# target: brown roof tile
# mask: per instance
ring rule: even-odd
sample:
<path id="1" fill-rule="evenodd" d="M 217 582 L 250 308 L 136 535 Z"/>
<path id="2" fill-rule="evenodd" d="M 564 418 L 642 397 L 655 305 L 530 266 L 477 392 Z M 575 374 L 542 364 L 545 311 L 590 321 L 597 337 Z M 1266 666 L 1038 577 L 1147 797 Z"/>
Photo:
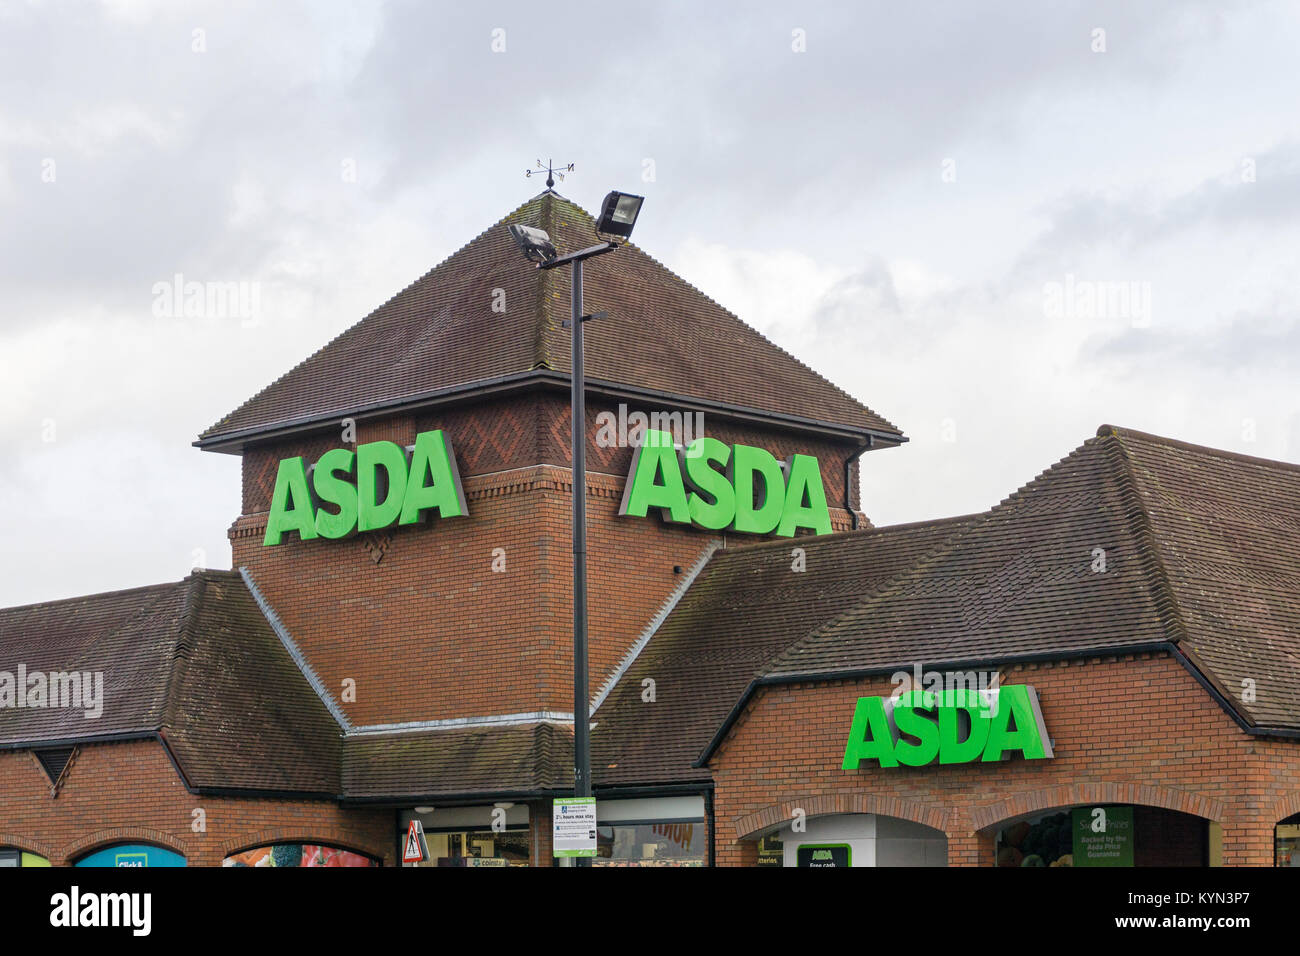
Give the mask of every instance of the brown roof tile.
<path id="1" fill-rule="evenodd" d="M 791 573 L 788 541 L 718 552 L 596 714 L 594 773 L 601 784 L 708 780 L 708 770 L 691 766 L 714 742 L 757 683 L 981 663 L 1172 644 L 1228 699 L 1245 722 L 1265 729 L 1300 730 L 1300 466 L 1236 455 L 1104 425 L 1093 438 L 987 513 L 966 518 L 808 540 L 808 576 Z M 656 679 L 656 702 L 641 702 L 641 680 Z M 1243 681 L 1254 681 L 1255 701 L 1242 700 Z M 1096 549 L 1105 549 L 1105 571 L 1094 570 Z"/>
<path id="2" fill-rule="evenodd" d="M 767 661 L 820 624 L 857 601 L 870 588 L 894 576 L 961 529 L 970 518 L 956 519 L 802 539 L 796 544 L 806 552 L 806 571 L 792 572 L 792 542 L 770 542 L 718 551 L 597 711 L 593 733 L 593 776 L 599 786 L 708 779 L 708 772 L 691 766 L 750 681 L 761 674 Z M 656 701 L 642 701 L 642 680 L 655 680 Z"/>
<path id="3" fill-rule="evenodd" d="M 1094 438 L 972 523 L 940 550 L 882 587 L 864 593 L 857 604 L 790 647 L 767 667 L 767 677 L 892 669 L 1094 649 L 1114 648 L 1177 639 L 1175 624 L 1152 576 L 1151 558 L 1135 518 L 1141 511 L 1123 464 L 1123 452 L 1116 441 Z M 1094 549 L 1105 549 L 1106 572 L 1093 572 Z"/>
<path id="4" fill-rule="evenodd" d="M 1150 642 L 1171 642 L 1225 696 L 1248 725 L 1300 730 L 1300 466 L 1239 455 L 1104 425 L 1098 435 L 952 539 L 943 549 L 784 652 L 767 670 L 768 678 L 892 668 L 916 662 L 930 665 L 1123 648 Z M 1093 571 L 1093 550 L 1105 548 L 1106 571 Z M 1244 695 L 1245 681 L 1253 682 L 1254 701 Z"/>
<path id="5" fill-rule="evenodd" d="M 1191 445 L 1106 425 L 1099 433 L 1109 435 L 1123 450 L 1149 526 L 1149 535 L 1183 635 L 1180 648 L 1252 724 L 1300 729 L 1300 466 Z M 1253 685 L 1255 700 L 1243 700 L 1245 687 Z"/>
<path id="6" fill-rule="evenodd" d="M 458 727 L 380 734 L 361 734 L 348 737 L 344 744 L 343 785 L 346 800 L 367 802 L 455 796 L 517 794 L 573 788 L 573 748 L 571 727 L 541 722 L 503 727 Z"/>
<path id="7" fill-rule="evenodd" d="M 448 390 L 508 377 L 569 372 L 569 333 L 560 326 L 569 313 L 570 269 L 539 271 L 522 259 L 504 226 L 519 222 L 547 229 L 561 251 L 572 251 L 598 242 L 592 218 L 578 206 L 548 190 L 526 203 L 200 435 L 199 445 L 210 445 L 374 408 L 387 408 L 435 400 Z M 593 385 L 604 383 L 742 407 L 775 416 L 790 416 L 902 440 L 898 429 L 784 351 L 630 243 L 618 251 L 588 261 L 583 279 L 587 311 L 609 311 L 609 319 L 591 324 L 586 336 L 587 374 Z M 496 289 L 505 292 L 506 313 L 491 311 Z"/>
<path id="8" fill-rule="evenodd" d="M 185 581 L 0 610 L 0 669 L 13 673 L 21 663 L 30 671 L 103 673 L 103 714 L 89 719 L 82 710 L 0 708 L 0 747 L 34 746 L 53 741 L 92 742 L 106 737 L 162 734 L 190 785 L 198 789 L 250 790 L 337 795 L 341 730 L 298 669 L 235 571 L 195 571 Z"/>

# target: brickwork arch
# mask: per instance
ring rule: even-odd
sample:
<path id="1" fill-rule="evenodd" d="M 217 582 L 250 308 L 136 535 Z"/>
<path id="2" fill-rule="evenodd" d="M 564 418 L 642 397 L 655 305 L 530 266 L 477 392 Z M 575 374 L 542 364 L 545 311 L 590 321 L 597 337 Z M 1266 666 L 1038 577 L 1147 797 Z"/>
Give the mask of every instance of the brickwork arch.
<path id="1" fill-rule="evenodd" d="M 1015 794 L 995 803 L 973 809 L 970 813 L 971 828 L 977 832 L 989 830 L 1007 821 L 1046 811 L 1082 805 L 1114 803 L 1151 806 L 1189 814 L 1222 823 L 1226 814 L 1226 805 L 1221 801 L 1197 793 L 1134 783 L 1092 782 L 1059 785 L 1055 787 Z"/>
<path id="2" fill-rule="evenodd" d="M 1270 822 L 1275 824 L 1287 818 L 1300 812 L 1300 791 L 1295 791 L 1285 795 L 1274 804 L 1270 814 Z"/>
<path id="3" fill-rule="evenodd" d="M 138 843 L 155 845 L 171 850 L 185 858 L 187 863 L 191 862 L 192 855 L 188 847 L 172 835 L 165 832 L 146 827 L 132 826 L 126 827 L 101 829 L 88 834 L 64 848 L 61 861 L 65 863 L 73 863 L 79 858 L 94 850 L 110 845 Z"/>
<path id="4" fill-rule="evenodd" d="M 220 845 L 220 856 L 222 860 L 236 853 L 274 844 L 300 844 L 329 846 L 363 854 L 385 863 L 389 861 L 392 851 L 392 847 L 381 847 L 358 840 L 355 832 L 332 826 L 321 826 L 306 830 L 287 828 L 266 828 L 225 841 Z"/>
<path id="5" fill-rule="evenodd" d="M 7 847 L 38 855 L 53 862 L 54 852 L 52 847 L 40 841 L 5 832 L 0 832 L 0 847 Z"/>
<path id="6" fill-rule="evenodd" d="M 735 822 L 735 841 L 752 839 L 764 830 L 790 823 L 796 810 L 802 810 L 808 818 L 840 814 L 867 813 L 903 819 L 930 827 L 946 834 L 949 828 L 951 812 L 942 808 L 919 804 L 893 797 L 861 793 L 845 793 L 813 796 L 789 800 L 740 817 Z"/>

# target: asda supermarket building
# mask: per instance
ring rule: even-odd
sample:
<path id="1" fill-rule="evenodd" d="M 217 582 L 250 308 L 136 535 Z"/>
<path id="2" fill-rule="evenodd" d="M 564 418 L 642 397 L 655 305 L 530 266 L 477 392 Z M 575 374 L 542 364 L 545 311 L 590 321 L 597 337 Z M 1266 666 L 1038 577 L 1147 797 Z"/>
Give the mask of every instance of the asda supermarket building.
<path id="1" fill-rule="evenodd" d="M 632 245 L 587 264 L 586 308 L 611 315 L 587 329 L 591 706 L 599 865 L 1289 865 L 1300 841 L 1300 469 L 1108 426 L 997 506 L 981 515 L 875 528 L 858 494 L 857 465 L 906 440 L 899 429 L 800 363 Z M 199 449 L 242 458 L 242 508 L 230 527 L 234 570 L 195 570 L 186 580 L 0 611 L 0 865 L 398 865 L 408 822 L 423 823 L 431 866 L 553 865 L 552 800 L 571 794 L 573 751 L 567 273 L 536 270 L 520 259 L 504 227 L 517 222 L 545 228 L 565 250 L 595 241 L 591 217 L 552 191 L 535 197 L 200 435 Z"/>

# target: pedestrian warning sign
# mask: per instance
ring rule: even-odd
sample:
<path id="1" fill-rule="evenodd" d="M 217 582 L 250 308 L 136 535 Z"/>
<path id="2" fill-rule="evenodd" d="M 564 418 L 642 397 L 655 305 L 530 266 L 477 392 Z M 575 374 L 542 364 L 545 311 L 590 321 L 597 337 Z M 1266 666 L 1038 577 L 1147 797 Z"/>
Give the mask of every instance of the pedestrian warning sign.
<path id="1" fill-rule="evenodd" d="M 409 824 L 404 844 L 403 863 L 417 863 L 426 861 L 428 857 L 428 851 L 422 824 L 418 819 L 412 819 Z"/>

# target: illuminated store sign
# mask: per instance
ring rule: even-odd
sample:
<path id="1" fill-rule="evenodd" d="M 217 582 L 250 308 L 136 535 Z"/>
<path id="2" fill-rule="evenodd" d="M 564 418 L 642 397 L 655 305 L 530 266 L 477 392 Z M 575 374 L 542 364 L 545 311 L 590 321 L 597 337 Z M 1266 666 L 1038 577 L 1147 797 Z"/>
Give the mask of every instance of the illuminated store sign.
<path id="1" fill-rule="evenodd" d="M 309 469 L 301 456 L 280 460 L 263 545 L 279 545 L 285 532 L 297 532 L 301 540 L 342 538 L 359 531 L 364 532 L 392 526 L 416 524 L 432 511 L 444 518 L 464 516 L 468 511 L 454 453 L 441 430 L 420 433 L 407 449 L 387 440 L 359 445 L 355 452 L 345 447 L 328 450 Z"/>
<path id="2" fill-rule="evenodd" d="M 647 429 L 643 443 L 635 449 L 619 514 L 645 518 L 651 508 L 659 509 L 665 521 L 693 525 L 706 529 L 792 537 L 800 527 L 828 535 L 832 529 L 817 457 L 795 453 L 788 463 L 778 461 L 769 451 L 744 445 L 728 445 L 711 437 L 699 437 L 683 448 L 675 447 L 671 433 Z"/>
<path id="3" fill-rule="evenodd" d="M 1054 756 L 1035 689 L 1027 685 L 1007 685 L 992 691 L 952 690 L 933 692 L 914 689 L 894 697 L 861 697 L 857 702 L 842 764 L 844 770 L 857 770 L 862 760 L 875 760 L 883 768 L 976 762 L 1000 761 L 1018 752 L 1026 759 L 1042 759 Z"/>

